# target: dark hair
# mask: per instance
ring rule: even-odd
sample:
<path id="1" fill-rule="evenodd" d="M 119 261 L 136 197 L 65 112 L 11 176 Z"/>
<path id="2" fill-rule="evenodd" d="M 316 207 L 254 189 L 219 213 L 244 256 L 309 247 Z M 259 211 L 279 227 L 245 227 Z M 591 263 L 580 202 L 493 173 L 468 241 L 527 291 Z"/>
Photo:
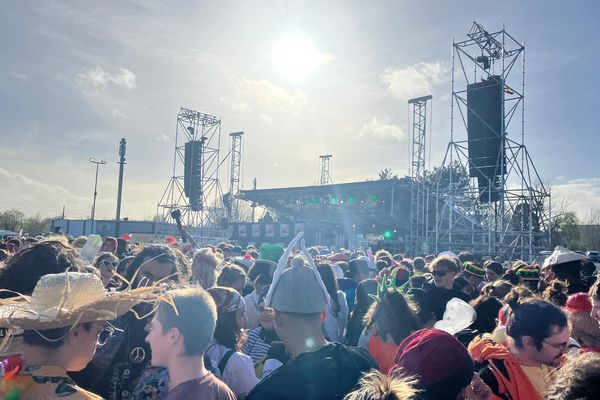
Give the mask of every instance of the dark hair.
<path id="1" fill-rule="evenodd" d="M 272 281 L 272 277 L 270 274 L 266 273 L 265 274 L 261 274 L 257 276 L 255 280 L 253 282 L 254 285 L 260 285 L 264 287 L 265 286 L 271 285 Z"/>
<path id="2" fill-rule="evenodd" d="M 509 304 L 511 311 L 507 322 L 506 329 L 507 335 L 514 340 L 517 347 L 522 348 L 523 344 L 522 340 L 524 336 L 532 337 L 537 348 L 541 350 L 544 340 L 551 336 L 554 327 L 565 328 L 568 322 L 566 314 L 558 307 L 546 301 L 532 298 L 519 302 L 511 301 Z"/>
<path id="3" fill-rule="evenodd" d="M 483 295 L 470 302 L 470 304 L 476 312 L 476 318 L 471 327 L 481 333 L 492 333 L 496 327 L 496 320 L 498 317 L 498 312 L 504 306 L 496 297 L 486 296 Z"/>
<path id="4" fill-rule="evenodd" d="M 600 382 L 600 354 L 596 353 L 585 353 L 572 358 L 560 368 L 554 377 L 554 383 L 551 385 L 546 394 L 546 400 L 565 400 L 596 399 L 600 398 L 600 385 L 597 384 Z"/>
<path id="5" fill-rule="evenodd" d="M 412 288 L 408 290 L 407 294 L 410 298 L 416 307 L 417 329 L 421 329 L 427 327 L 428 324 L 435 320 L 435 314 L 431 305 L 431 301 L 428 293 L 424 289 L 418 288 Z"/>
<path id="6" fill-rule="evenodd" d="M 18 292 L 26 295 L 32 293 L 39 279 L 44 275 L 62 273 L 66 271 L 79 271 L 88 263 L 81 258 L 77 250 L 59 241 L 43 241 L 21 250 L 10 259 L 4 267 L 0 269 L 0 288 Z M 14 295 L 8 292 L 0 293 L 0 298 L 12 297 Z"/>
<path id="7" fill-rule="evenodd" d="M 505 303 L 518 302 L 527 298 L 530 298 L 534 296 L 534 293 L 527 287 L 523 285 L 519 285 L 513 287 L 503 299 Z"/>
<path id="8" fill-rule="evenodd" d="M 330 297 L 330 300 L 332 303 L 334 315 L 337 318 L 341 309 L 341 305 L 340 305 L 337 292 L 338 290 L 338 286 L 330 264 L 326 263 L 322 263 L 316 266 L 320 276 Z"/>
<path id="9" fill-rule="evenodd" d="M 413 266 L 414 270 L 419 271 L 423 271 L 425 268 L 425 264 L 426 266 L 425 260 L 421 257 L 417 257 L 413 259 Z"/>
<path id="10" fill-rule="evenodd" d="M 25 344 L 42 347 L 46 349 L 56 349 L 62 346 L 65 338 L 73 327 L 63 327 L 59 328 L 42 330 L 25 330 L 23 333 L 23 340 Z M 88 332 L 91 330 L 93 322 L 87 322 L 80 325 Z"/>
<path id="11" fill-rule="evenodd" d="M 217 313 L 215 304 L 213 298 L 203 289 L 199 287 L 194 287 L 190 288 L 180 289 L 171 292 L 171 297 L 175 305 L 177 313 L 173 305 L 161 302 L 157 311 L 156 316 L 162 326 L 163 334 L 173 328 L 177 328 L 183 337 L 184 341 L 184 354 L 188 356 L 198 356 L 204 353 L 214 332 L 217 318 Z"/>
<path id="12" fill-rule="evenodd" d="M 489 261 L 484 264 L 485 270 L 489 269 L 496 273 L 496 274 L 500 276 L 504 273 L 504 269 L 501 263 L 500 263 L 496 261 Z"/>
<path id="13" fill-rule="evenodd" d="M 515 273 L 505 273 L 505 274 L 501 276 L 501 280 L 504 280 L 509 282 L 513 285 L 517 285 L 521 284 L 522 281 L 520 276 Z"/>
<path id="14" fill-rule="evenodd" d="M 265 274 L 272 275 L 276 267 L 276 263 L 270 260 L 261 259 L 257 259 L 253 265 L 249 270 L 247 276 L 250 281 L 254 282 L 256 278 L 260 275 Z"/>
<path id="15" fill-rule="evenodd" d="M 376 266 L 377 272 L 379 272 L 387 268 L 389 268 L 389 264 L 385 261 L 383 260 L 379 260 L 376 262 Z"/>
<path id="16" fill-rule="evenodd" d="M 396 344 L 400 344 L 411 332 L 417 328 L 417 318 L 403 294 L 396 290 L 392 289 L 388 289 L 382 296 L 379 302 L 374 303 L 365 317 L 365 327 L 370 330 L 376 323 L 378 336 L 385 341 L 389 334 Z"/>
<path id="17" fill-rule="evenodd" d="M 474 255 L 467 251 L 463 251 L 458 254 L 458 257 L 462 265 L 463 263 L 470 261 L 476 261 Z"/>
<path id="18" fill-rule="evenodd" d="M 218 316 L 214 332 L 214 338 L 218 344 L 220 344 L 226 347 L 237 351 L 243 347 L 243 335 L 241 330 L 236 321 L 236 311 L 231 311 L 233 312 L 219 313 Z"/>
<path id="19" fill-rule="evenodd" d="M 191 268 L 189 264 L 184 261 L 185 258 L 180 251 L 170 246 L 154 244 L 149 244 L 137 249 L 132 261 L 128 263 L 125 269 L 125 278 L 133 284 L 131 280 L 143 263 L 151 259 L 161 264 L 169 263 L 172 265 L 171 274 L 173 275 L 169 280 L 182 284 L 188 282 L 191 274 Z"/>
<path id="20" fill-rule="evenodd" d="M 427 279 L 425 276 L 421 275 L 414 275 L 409 278 L 410 286 L 410 287 L 414 288 L 418 288 L 422 289 L 427 286 Z"/>
<path id="21" fill-rule="evenodd" d="M 229 264 L 223 267 L 217 279 L 217 286 L 231 287 L 237 281 L 241 279 L 244 280 L 246 279 L 246 274 L 244 270 L 239 266 L 235 264 Z"/>
<path id="22" fill-rule="evenodd" d="M 512 284 L 507 281 L 499 279 L 493 282 L 486 284 L 481 290 L 484 295 L 489 296 L 495 297 L 499 299 L 503 299 L 509 293 L 512 288 Z"/>
<path id="23" fill-rule="evenodd" d="M 566 304 L 568 297 L 567 292 L 568 286 L 567 282 L 557 279 L 553 279 L 548 285 L 544 291 L 542 295 L 543 299 L 556 305 L 563 308 Z"/>
<path id="24" fill-rule="evenodd" d="M 578 260 L 568 262 L 554 265 L 549 267 L 555 273 L 555 278 L 567 281 L 569 284 L 581 282 L 581 278 L 580 274 L 581 268 L 581 262 L 582 261 Z"/>

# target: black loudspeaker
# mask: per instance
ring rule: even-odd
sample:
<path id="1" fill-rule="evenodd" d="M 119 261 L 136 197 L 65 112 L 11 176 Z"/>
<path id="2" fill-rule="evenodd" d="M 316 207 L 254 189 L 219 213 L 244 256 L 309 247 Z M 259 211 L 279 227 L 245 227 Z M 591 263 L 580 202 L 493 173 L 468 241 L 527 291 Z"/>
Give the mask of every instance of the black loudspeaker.
<path id="1" fill-rule="evenodd" d="M 506 172 L 506 159 L 502 151 L 504 147 L 503 122 L 503 88 L 504 84 L 502 78 L 498 76 L 491 76 L 485 80 L 467 86 L 467 118 L 469 169 L 470 176 L 477 178 L 481 202 L 498 201 L 500 197 L 500 183 L 499 176 Z"/>
<path id="2" fill-rule="evenodd" d="M 193 211 L 200 211 L 202 207 L 201 167 L 202 148 L 203 142 L 198 140 L 185 142 L 184 159 L 184 192 L 190 201 L 190 205 Z"/>

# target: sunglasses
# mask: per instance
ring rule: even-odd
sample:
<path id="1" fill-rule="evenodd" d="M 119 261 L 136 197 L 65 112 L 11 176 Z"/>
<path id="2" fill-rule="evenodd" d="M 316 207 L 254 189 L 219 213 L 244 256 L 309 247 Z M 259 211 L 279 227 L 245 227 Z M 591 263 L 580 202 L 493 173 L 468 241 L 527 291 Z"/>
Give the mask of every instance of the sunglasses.
<path id="1" fill-rule="evenodd" d="M 111 266 L 115 268 L 118 266 L 119 262 L 120 261 L 101 260 L 101 262 L 102 266 L 107 267 Z"/>
<path id="2" fill-rule="evenodd" d="M 443 276 L 444 276 L 451 272 L 449 271 L 437 270 L 439 271 L 433 271 L 430 273 L 434 276 L 442 277 Z"/>

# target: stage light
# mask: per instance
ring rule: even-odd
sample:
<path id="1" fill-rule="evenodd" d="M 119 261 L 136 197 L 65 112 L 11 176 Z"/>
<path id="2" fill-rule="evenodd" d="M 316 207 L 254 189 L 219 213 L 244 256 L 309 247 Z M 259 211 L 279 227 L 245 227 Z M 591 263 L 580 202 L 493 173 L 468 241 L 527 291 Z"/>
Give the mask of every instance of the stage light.
<path id="1" fill-rule="evenodd" d="M 355 199 L 354 200 L 354 196 L 353 198 L 352 196 L 348 198 L 348 202 L 351 203 L 353 203 Z"/>
<path id="2" fill-rule="evenodd" d="M 330 199 L 330 203 L 332 204 L 336 204 L 337 200 L 336 197 L 331 197 Z"/>
<path id="3" fill-rule="evenodd" d="M 314 204 L 318 204 L 319 202 L 319 201 L 316 197 L 313 201 Z"/>
<path id="4" fill-rule="evenodd" d="M 371 197 L 371 198 L 373 201 L 377 201 L 378 198 L 377 195 L 373 194 Z"/>
<path id="5" fill-rule="evenodd" d="M 391 239 L 392 237 L 392 232 L 388 230 L 387 229 L 384 233 L 384 238 L 387 239 Z"/>

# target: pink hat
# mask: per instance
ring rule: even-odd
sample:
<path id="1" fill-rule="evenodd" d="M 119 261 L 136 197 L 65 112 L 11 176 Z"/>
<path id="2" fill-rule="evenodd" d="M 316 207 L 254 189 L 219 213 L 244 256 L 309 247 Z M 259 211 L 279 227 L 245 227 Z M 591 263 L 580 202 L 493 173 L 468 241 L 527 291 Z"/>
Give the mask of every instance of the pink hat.
<path id="1" fill-rule="evenodd" d="M 564 308 L 567 312 L 571 313 L 575 313 L 582 312 L 590 313 L 592 309 L 592 305 L 590 301 L 587 293 L 576 293 L 569 296 Z"/>

